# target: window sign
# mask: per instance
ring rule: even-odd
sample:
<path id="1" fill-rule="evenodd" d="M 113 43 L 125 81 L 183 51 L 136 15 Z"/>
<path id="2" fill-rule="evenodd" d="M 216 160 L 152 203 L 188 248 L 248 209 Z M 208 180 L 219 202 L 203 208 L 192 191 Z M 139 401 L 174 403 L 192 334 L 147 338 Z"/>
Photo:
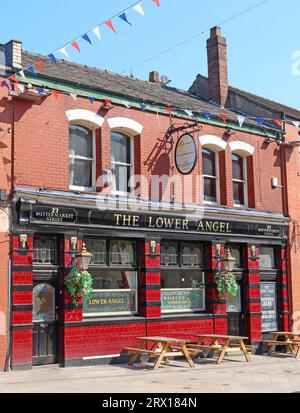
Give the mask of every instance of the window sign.
<path id="1" fill-rule="evenodd" d="M 261 296 L 262 318 L 262 332 L 270 332 L 278 330 L 277 307 L 276 284 L 277 283 L 265 282 L 261 284 Z"/>
<path id="2" fill-rule="evenodd" d="M 197 148 L 194 140 L 192 136 L 188 134 L 185 134 L 180 137 L 177 143 L 175 151 L 175 160 L 176 166 L 178 170 L 181 174 L 188 174 L 192 172 L 195 167 L 197 160 Z"/>
<path id="3" fill-rule="evenodd" d="M 232 313 L 239 313 L 242 311 L 241 306 L 241 288 L 239 284 L 238 286 L 237 295 L 233 298 L 227 297 L 227 302 L 226 300 L 227 306 L 227 312 Z"/>
<path id="4" fill-rule="evenodd" d="M 174 312 L 188 312 L 199 311 L 204 310 L 204 289 L 161 289 L 162 311 L 163 313 Z"/>
<path id="5" fill-rule="evenodd" d="M 270 247 L 259 247 L 259 265 L 261 269 L 274 269 L 275 267 L 275 261 L 274 252 L 274 248 Z"/>

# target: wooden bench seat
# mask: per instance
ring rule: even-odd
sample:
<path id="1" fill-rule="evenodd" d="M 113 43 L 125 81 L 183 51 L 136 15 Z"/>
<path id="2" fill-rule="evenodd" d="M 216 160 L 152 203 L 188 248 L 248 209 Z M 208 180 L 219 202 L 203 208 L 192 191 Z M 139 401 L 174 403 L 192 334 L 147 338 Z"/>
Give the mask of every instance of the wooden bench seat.
<path id="1" fill-rule="evenodd" d="M 157 351 L 155 350 L 140 349 L 136 348 L 125 348 L 122 350 L 126 350 L 129 353 L 133 353 L 146 354 L 150 354 L 157 355 Z"/>
<path id="2" fill-rule="evenodd" d="M 293 345 L 298 344 L 292 341 L 283 341 L 269 340 L 265 340 L 262 342 L 268 345 L 273 347 L 276 346 L 287 346 L 292 344 Z"/>

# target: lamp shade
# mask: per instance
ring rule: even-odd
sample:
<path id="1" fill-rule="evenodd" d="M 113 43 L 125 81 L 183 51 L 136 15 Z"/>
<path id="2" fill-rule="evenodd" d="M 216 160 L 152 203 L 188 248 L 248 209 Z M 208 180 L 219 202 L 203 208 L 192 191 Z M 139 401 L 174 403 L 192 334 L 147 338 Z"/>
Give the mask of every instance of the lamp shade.
<path id="1" fill-rule="evenodd" d="M 224 270 L 230 272 L 234 271 L 233 270 L 236 259 L 231 255 L 230 249 L 229 248 L 226 252 L 225 257 L 220 260 L 223 262 Z"/>
<path id="2" fill-rule="evenodd" d="M 77 265 L 83 270 L 87 270 L 89 266 L 92 256 L 92 254 L 87 251 L 86 248 L 85 244 L 83 242 L 82 251 L 76 255 L 77 261 Z"/>

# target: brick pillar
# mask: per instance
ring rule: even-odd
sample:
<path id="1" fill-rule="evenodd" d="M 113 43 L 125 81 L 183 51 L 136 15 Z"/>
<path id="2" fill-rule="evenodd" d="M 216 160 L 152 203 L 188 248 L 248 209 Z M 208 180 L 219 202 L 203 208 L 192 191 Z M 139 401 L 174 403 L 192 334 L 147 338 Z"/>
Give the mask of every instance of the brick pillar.
<path id="1" fill-rule="evenodd" d="M 64 279 L 69 272 L 72 266 L 72 256 L 75 255 L 82 250 L 82 240 L 78 240 L 74 250 L 71 241 L 71 236 L 67 235 L 61 241 L 60 247 L 61 261 L 61 266 L 62 270 L 61 272 L 60 317 L 61 326 L 60 337 L 60 363 L 65 366 L 68 364 L 68 359 L 74 358 L 75 353 L 81 356 L 83 353 L 82 344 L 82 337 L 75 336 L 75 332 L 71 326 L 66 325 L 66 323 L 78 322 L 82 321 L 83 316 L 82 303 L 82 299 L 79 299 L 76 306 L 73 302 L 70 295 L 64 286 Z"/>
<path id="2" fill-rule="evenodd" d="M 27 235 L 27 241 L 23 245 L 20 240 L 20 234 L 13 234 L 12 267 L 12 316 L 11 349 L 11 366 L 12 370 L 32 369 L 32 346 L 33 326 L 32 321 L 33 299 L 32 293 L 33 289 L 33 235 L 24 233 Z"/>
<path id="3" fill-rule="evenodd" d="M 227 318 L 226 299 L 220 299 L 218 295 L 218 291 L 214 279 L 214 277 L 218 270 L 218 259 L 224 256 L 224 244 L 220 244 L 221 248 L 220 252 L 217 251 L 216 243 L 214 241 L 212 244 L 205 246 L 205 265 L 207 269 L 206 278 L 207 311 L 213 315 L 213 333 L 225 335 L 227 334 Z"/>
<path id="4" fill-rule="evenodd" d="M 282 331 L 291 331 L 291 317 L 289 305 L 288 273 L 287 258 L 287 249 L 282 247 L 276 249 L 277 260 L 279 273 L 278 282 L 278 289 L 279 295 L 278 299 L 279 305 L 279 329 Z"/>
<path id="5" fill-rule="evenodd" d="M 262 315 L 261 310 L 260 287 L 259 256 L 258 258 L 258 247 L 252 244 L 244 248 L 245 268 L 244 290 L 245 294 L 244 300 L 245 306 L 245 326 L 246 328 L 245 335 L 249 337 L 251 344 L 262 340 Z M 255 249 L 251 250 L 253 246 Z"/>
<path id="6" fill-rule="evenodd" d="M 153 239 L 149 240 L 141 241 L 138 244 L 138 256 L 140 272 L 139 285 L 139 314 L 144 317 L 149 318 L 157 318 L 161 317 L 160 273 L 160 240 Z M 156 250 L 154 253 L 151 249 L 151 241 L 156 241 Z"/>

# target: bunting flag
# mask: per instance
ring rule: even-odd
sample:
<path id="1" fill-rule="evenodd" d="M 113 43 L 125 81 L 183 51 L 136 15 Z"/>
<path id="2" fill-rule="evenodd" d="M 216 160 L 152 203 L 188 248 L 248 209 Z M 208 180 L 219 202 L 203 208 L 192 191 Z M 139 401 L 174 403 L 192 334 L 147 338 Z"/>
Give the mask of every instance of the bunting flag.
<path id="1" fill-rule="evenodd" d="M 28 66 L 26 70 L 30 72 L 35 76 L 37 76 L 37 74 L 34 69 L 33 66 L 29 66 L 29 68 Z"/>
<path id="2" fill-rule="evenodd" d="M 255 120 L 260 126 L 263 126 L 264 122 L 265 121 L 261 118 L 256 117 Z"/>
<path id="3" fill-rule="evenodd" d="M 74 48 L 80 53 L 80 48 L 77 42 L 78 41 L 75 41 L 71 43 L 71 46 Z"/>
<path id="4" fill-rule="evenodd" d="M 60 95 L 60 92 L 56 91 L 53 91 L 52 93 L 55 99 L 58 99 Z"/>
<path id="5" fill-rule="evenodd" d="M 36 61 L 35 63 L 41 73 L 43 70 L 43 64 L 41 60 Z"/>
<path id="6" fill-rule="evenodd" d="M 184 110 L 184 111 L 188 116 L 193 117 L 194 115 L 192 111 L 190 110 Z"/>
<path id="7" fill-rule="evenodd" d="M 292 121 L 292 124 L 297 128 L 299 128 L 300 126 L 300 121 Z"/>
<path id="8" fill-rule="evenodd" d="M 141 4 L 143 3 L 139 3 L 133 7 L 135 11 L 136 11 L 140 14 L 144 16 L 145 16 L 145 14 Z"/>
<path id="9" fill-rule="evenodd" d="M 141 103 L 140 106 L 143 112 L 144 110 L 145 112 L 147 105 L 145 103 Z"/>
<path id="10" fill-rule="evenodd" d="M 105 25 L 108 27 L 116 34 L 116 31 L 111 20 L 107 20 L 109 21 L 105 22 Z"/>
<path id="11" fill-rule="evenodd" d="M 99 26 L 97 26 L 93 29 L 92 30 L 98 39 L 101 40 L 101 35 Z"/>
<path id="12" fill-rule="evenodd" d="M 127 18 L 126 13 L 122 13 L 122 14 L 118 16 L 118 17 L 127 23 L 131 26 L 132 26 L 132 23 L 129 22 Z"/>
<path id="13" fill-rule="evenodd" d="M 70 96 L 75 100 L 77 100 L 77 94 L 71 93 L 70 92 Z"/>
<path id="14" fill-rule="evenodd" d="M 64 47 L 60 49 L 59 48 L 59 52 L 63 54 L 68 58 L 69 58 L 69 56 L 68 52 L 67 52 L 65 47 Z"/>
<path id="15" fill-rule="evenodd" d="M 279 119 L 274 119 L 273 121 L 277 126 L 282 127 L 282 121 Z"/>
<path id="16" fill-rule="evenodd" d="M 16 83 L 19 83 L 19 80 L 15 77 L 17 76 L 13 75 L 10 77 L 10 80 Z"/>
<path id="17" fill-rule="evenodd" d="M 242 127 L 246 119 L 244 116 L 239 115 L 238 117 L 237 115 L 237 119 L 240 127 Z"/>
<path id="18" fill-rule="evenodd" d="M 96 99 L 92 97 L 88 97 L 88 101 L 89 100 L 91 104 L 93 104 L 95 100 Z"/>
<path id="19" fill-rule="evenodd" d="M 226 124 L 228 118 L 227 114 L 222 114 L 220 115 L 221 121 L 222 119 L 225 124 Z"/>
<path id="20" fill-rule="evenodd" d="M 153 4 L 154 2 L 159 8 L 160 6 L 160 0 L 152 0 Z"/>
<path id="21" fill-rule="evenodd" d="M 18 89 L 19 89 L 21 93 L 24 93 L 25 89 L 25 85 L 19 84 L 16 85 Z"/>
<path id="22" fill-rule="evenodd" d="M 203 112 L 203 116 L 208 120 L 211 120 L 211 114 L 207 112 L 206 112 L 204 114 Z"/>
<path id="23" fill-rule="evenodd" d="M 24 70 L 22 70 L 18 73 L 25 79 L 26 78 L 24 72 Z"/>
<path id="24" fill-rule="evenodd" d="M 54 54 L 52 53 L 51 52 L 48 56 L 52 61 L 52 62 L 56 64 L 57 62 L 57 60 Z"/>
<path id="25" fill-rule="evenodd" d="M 10 84 L 5 80 L 2 81 L 2 86 L 8 88 L 6 89 L 10 90 Z"/>
<path id="26" fill-rule="evenodd" d="M 90 38 L 87 33 L 83 35 L 82 38 L 83 39 L 87 41 L 88 43 L 92 45 L 92 43 L 90 39 Z"/>
<path id="27" fill-rule="evenodd" d="M 37 87 L 36 89 L 39 94 L 42 94 L 44 91 L 44 89 L 42 88 Z"/>
<path id="28" fill-rule="evenodd" d="M 130 108 L 130 105 L 128 101 L 124 101 L 123 104 L 125 107 Z"/>

